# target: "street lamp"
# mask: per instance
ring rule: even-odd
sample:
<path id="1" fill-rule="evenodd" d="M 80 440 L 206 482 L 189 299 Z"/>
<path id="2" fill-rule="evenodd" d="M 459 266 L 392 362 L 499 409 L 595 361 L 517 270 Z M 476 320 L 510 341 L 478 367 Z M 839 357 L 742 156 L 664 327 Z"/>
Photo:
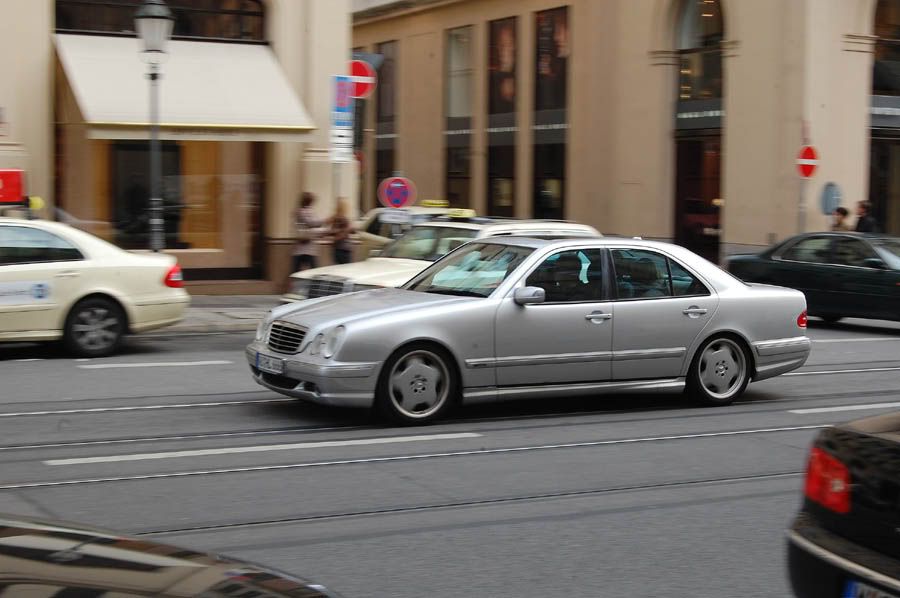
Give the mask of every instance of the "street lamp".
<path id="1" fill-rule="evenodd" d="M 165 46 L 171 36 L 174 23 L 174 16 L 163 0 L 145 0 L 135 14 L 135 28 L 143 43 L 142 56 L 149 67 L 148 78 L 150 82 L 150 121 L 151 125 L 150 146 L 150 213 L 151 249 L 158 252 L 165 247 L 161 191 L 161 160 L 159 140 L 159 106 L 158 85 L 160 65 L 165 57 Z"/>

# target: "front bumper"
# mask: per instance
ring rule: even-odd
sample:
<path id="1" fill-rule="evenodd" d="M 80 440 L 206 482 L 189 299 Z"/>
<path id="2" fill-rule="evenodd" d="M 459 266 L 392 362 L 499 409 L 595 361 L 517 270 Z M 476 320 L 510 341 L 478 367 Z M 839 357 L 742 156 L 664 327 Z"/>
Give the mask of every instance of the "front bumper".
<path id="1" fill-rule="evenodd" d="M 322 359 L 316 360 L 307 355 L 286 355 L 273 352 L 263 343 L 255 341 L 246 348 L 245 354 L 255 381 L 259 384 L 276 392 L 289 396 L 331 406 L 367 408 L 373 406 L 377 382 L 381 367 L 381 362 L 334 362 Z M 263 372 L 257 368 L 257 357 L 258 353 L 282 360 L 284 365 L 284 371 L 280 375 Z"/>
<path id="2" fill-rule="evenodd" d="M 848 581 L 859 581 L 893 595 L 900 595 L 900 564 L 897 560 L 852 542 L 823 528 L 807 513 L 801 511 L 788 532 L 788 568 L 790 580 L 794 593 L 799 598 L 839 598 L 845 596 L 845 589 Z"/>
<path id="3" fill-rule="evenodd" d="M 795 337 L 753 342 L 755 369 L 754 381 L 770 378 L 796 369 L 804 365 L 810 355 L 811 347 L 811 340 L 805 336 Z"/>

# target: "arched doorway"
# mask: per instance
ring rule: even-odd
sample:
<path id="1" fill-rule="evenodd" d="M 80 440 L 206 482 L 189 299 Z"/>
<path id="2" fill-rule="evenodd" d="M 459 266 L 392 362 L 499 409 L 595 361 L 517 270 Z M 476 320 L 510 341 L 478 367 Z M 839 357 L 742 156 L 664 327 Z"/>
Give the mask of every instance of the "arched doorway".
<path id="1" fill-rule="evenodd" d="M 900 115 L 900 43 L 900 0 L 879 0 L 876 7 L 873 31 L 876 36 L 872 77 L 872 110 L 869 199 L 872 205 L 872 214 L 878 225 L 879 230 L 892 234 L 900 234 Z"/>
<path id="2" fill-rule="evenodd" d="M 723 205 L 721 194 L 721 181 L 723 68 L 721 43 L 724 38 L 724 25 L 720 0 L 682 0 L 677 14 L 675 42 L 678 57 L 677 94 L 675 121 L 676 166 L 675 181 L 675 241 L 714 262 L 718 262 L 721 209 Z"/>

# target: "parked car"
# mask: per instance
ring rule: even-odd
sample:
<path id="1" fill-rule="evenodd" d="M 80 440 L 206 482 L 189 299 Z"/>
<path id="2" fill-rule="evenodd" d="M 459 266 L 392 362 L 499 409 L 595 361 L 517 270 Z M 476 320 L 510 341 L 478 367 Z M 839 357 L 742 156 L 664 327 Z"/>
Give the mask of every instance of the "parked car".
<path id="1" fill-rule="evenodd" d="M 802 506 L 788 532 L 788 569 L 794 593 L 798 598 L 897 598 L 900 594 L 900 414 L 888 414 L 821 430 L 812 446 L 808 461 Z"/>
<path id="2" fill-rule="evenodd" d="M 601 236 L 597 230 L 587 225 L 554 220 L 521 220 L 480 217 L 464 212 L 462 216 L 439 216 L 424 224 L 417 225 L 372 258 L 359 262 L 309 269 L 292 274 L 288 293 L 282 297 L 282 301 L 293 301 L 374 288 L 400 286 L 442 256 L 469 240 L 491 236 L 526 234 L 534 236 Z"/>
<path id="3" fill-rule="evenodd" d="M 372 250 L 379 250 L 402 235 L 414 225 L 427 222 L 434 218 L 452 213 L 457 210 L 444 206 L 439 208 L 436 201 L 432 204 L 424 206 L 418 205 L 400 209 L 390 208 L 375 208 L 366 213 L 355 226 L 357 240 L 359 244 L 359 255 L 366 258 Z"/>
<path id="4" fill-rule="evenodd" d="M 95 236 L 64 224 L 50 221 L 0 218 L 0 341 L 47 341 L 62 340 L 74 354 L 89 357 L 101 357 L 115 352 L 125 334 L 142 332 L 170 325 L 180 320 L 190 300 L 183 286 L 182 272 L 174 256 L 159 254 L 139 254 L 127 252 Z"/>
<path id="5" fill-rule="evenodd" d="M 510 398 L 687 389 L 692 397 L 708 405 L 728 405 L 741 395 L 750 381 L 765 379 L 800 367 L 807 359 L 811 344 L 806 335 L 806 301 L 799 291 L 760 285 L 747 285 L 688 250 L 671 244 L 633 239 L 582 238 L 558 240 L 510 236 L 472 240 L 424 270 L 399 289 L 387 288 L 314 299 L 277 307 L 264 318 L 245 354 L 257 383 L 286 395 L 331 405 L 375 408 L 399 423 L 425 423 L 443 416 L 458 403 Z"/>
<path id="6" fill-rule="evenodd" d="M 800 290 L 806 295 L 810 315 L 819 317 L 828 322 L 835 322 L 845 317 L 900 320 L 900 238 L 882 235 L 828 232 L 797 235 L 756 255 L 731 256 L 727 261 L 728 271 L 746 281 L 786 286 Z"/>
<path id="7" fill-rule="evenodd" d="M 75 524 L 0 514 L 0 594 L 7 596 L 135 597 L 140 596 L 156 596 L 164 598 L 247 596 L 274 598 L 337 598 L 337 594 L 320 585 L 259 565 L 218 555 L 194 551 Z"/>

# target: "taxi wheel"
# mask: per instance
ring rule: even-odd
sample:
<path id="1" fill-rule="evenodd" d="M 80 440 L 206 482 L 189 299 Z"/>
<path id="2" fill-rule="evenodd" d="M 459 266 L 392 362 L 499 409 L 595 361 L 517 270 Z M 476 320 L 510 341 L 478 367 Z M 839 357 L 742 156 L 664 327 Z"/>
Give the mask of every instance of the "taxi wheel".
<path id="1" fill-rule="evenodd" d="M 429 344 L 414 344 L 400 349 L 387 360 L 379 378 L 376 394 L 376 408 L 383 417 L 394 423 L 405 425 L 418 425 L 430 423 L 446 415 L 459 401 L 459 378 L 451 358 L 444 350 Z"/>
<path id="2" fill-rule="evenodd" d="M 125 317 L 120 307 L 108 299 L 97 297 L 82 300 L 73 307 L 66 320 L 64 335 L 65 346 L 72 352 L 83 357 L 102 357 L 113 353 L 120 345 L 126 328 Z"/>

